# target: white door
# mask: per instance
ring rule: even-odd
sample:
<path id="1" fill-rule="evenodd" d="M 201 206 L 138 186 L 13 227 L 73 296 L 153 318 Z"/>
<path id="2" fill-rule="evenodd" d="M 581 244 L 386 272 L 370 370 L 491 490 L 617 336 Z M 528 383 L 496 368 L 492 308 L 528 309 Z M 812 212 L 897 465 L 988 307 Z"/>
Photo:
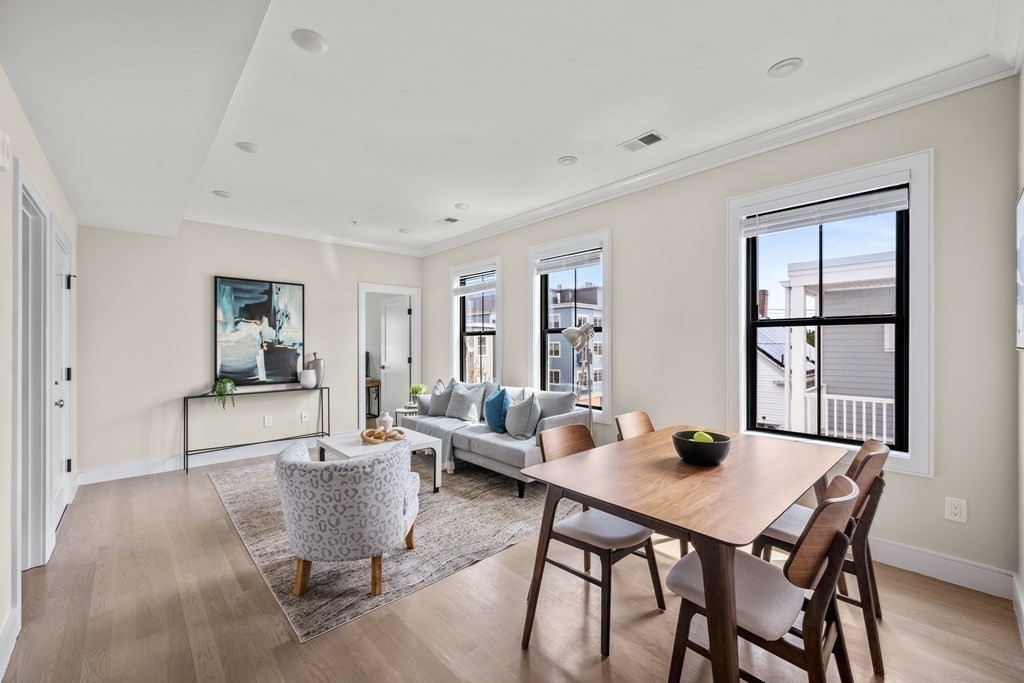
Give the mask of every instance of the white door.
<path id="1" fill-rule="evenodd" d="M 56 528 L 70 499 L 71 489 L 70 461 L 71 453 L 71 421 L 70 394 L 68 387 L 71 364 L 71 291 L 70 244 L 59 230 L 55 230 L 52 252 L 52 276 L 49 318 L 50 342 L 49 380 L 50 388 L 49 452 L 46 465 L 46 497 L 47 501 L 46 553 L 48 557 L 55 543 Z"/>
<path id="2" fill-rule="evenodd" d="M 411 313 L 409 296 L 401 296 L 383 300 L 381 306 L 381 412 L 390 411 L 393 418 L 397 414 L 394 412 L 408 401 L 408 391 L 411 381 L 410 325 Z"/>

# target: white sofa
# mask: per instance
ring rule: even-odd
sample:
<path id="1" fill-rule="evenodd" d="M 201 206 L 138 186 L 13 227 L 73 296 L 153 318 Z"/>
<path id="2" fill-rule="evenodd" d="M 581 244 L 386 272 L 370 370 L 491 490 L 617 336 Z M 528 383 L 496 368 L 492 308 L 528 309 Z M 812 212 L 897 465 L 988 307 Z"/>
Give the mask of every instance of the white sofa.
<path id="1" fill-rule="evenodd" d="M 576 407 L 565 413 L 544 412 L 546 395 L 553 396 L 560 392 L 547 392 L 515 387 L 505 387 L 512 394 L 536 393 L 542 408 L 536 431 L 526 439 L 517 439 L 506 433 L 497 433 L 491 430 L 484 420 L 473 423 L 449 417 L 429 415 L 431 395 L 420 396 L 417 414 L 402 417 L 402 427 L 443 439 L 449 450 L 444 456 L 450 472 L 454 469 L 454 459 L 466 461 L 508 476 L 517 481 L 519 498 L 524 496 L 526 483 L 532 480 L 521 473 L 523 468 L 538 464 L 542 461 L 538 434 L 547 429 L 569 424 L 587 424 L 587 410 Z M 485 391 L 484 402 L 488 395 Z"/>

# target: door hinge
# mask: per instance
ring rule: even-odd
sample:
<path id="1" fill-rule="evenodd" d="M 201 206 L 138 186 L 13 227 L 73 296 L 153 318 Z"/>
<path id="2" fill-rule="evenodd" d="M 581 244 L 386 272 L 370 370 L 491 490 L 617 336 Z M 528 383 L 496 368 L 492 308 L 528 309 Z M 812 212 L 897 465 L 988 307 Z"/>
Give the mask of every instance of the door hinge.
<path id="1" fill-rule="evenodd" d="M 409 308 L 407 310 L 407 315 L 412 315 L 412 310 L 413 309 Z"/>
<path id="2" fill-rule="evenodd" d="M 70 367 L 66 368 L 66 381 L 71 381 L 72 377 L 72 370 Z"/>
<path id="3" fill-rule="evenodd" d="M 72 462 L 70 458 L 66 459 L 66 471 L 67 473 L 71 473 L 72 469 Z"/>
<path id="4" fill-rule="evenodd" d="M 76 278 L 78 276 L 71 274 L 67 274 L 66 277 L 66 289 L 69 290 L 71 289 L 71 284 L 72 278 Z"/>
<path id="5" fill-rule="evenodd" d="M 412 360 L 411 356 L 407 358 L 407 363 L 410 364 L 411 364 Z"/>

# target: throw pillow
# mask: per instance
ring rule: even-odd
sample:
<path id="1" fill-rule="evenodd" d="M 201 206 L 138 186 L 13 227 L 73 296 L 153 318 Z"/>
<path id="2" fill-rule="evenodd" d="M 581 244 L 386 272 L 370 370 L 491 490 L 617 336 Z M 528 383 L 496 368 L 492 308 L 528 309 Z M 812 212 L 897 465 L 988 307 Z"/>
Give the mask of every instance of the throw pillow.
<path id="1" fill-rule="evenodd" d="M 540 417 L 540 405 L 535 395 L 530 394 L 522 401 L 511 406 L 507 411 L 505 425 L 507 432 L 514 438 L 520 440 L 531 438 L 535 433 Z"/>
<path id="2" fill-rule="evenodd" d="M 482 395 L 485 387 L 480 385 L 454 384 L 452 388 L 449 404 L 445 413 L 446 417 L 459 419 L 464 421 L 475 422 L 479 421 L 481 412 Z"/>
<path id="3" fill-rule="evenodd" d="M 499 386 L 485 401 L 485 408 L 484 412 L 486 422 L 492 431 L 499 433 L 505 433 L 506 429 L 505 424 L 507 412 L 512 403 L 511 398 L 504 387 Z"/>
<path id="4" fill-rule="evenodd" d="M 539 391 L 536 395 L 540 405 L 541 413 L 541 419 L 571 412 L 575 407 L 577 400 L 577 395 L 573 392 Z"/>
<path id="5" fill-rule="evenodd" d="M 445 416 L 451 396 L 452 390 L 455 385 L 454 381 L 446 387 L 441 380 L 438 380 L 432 388 L 429 415 L 432 416 Z"/>

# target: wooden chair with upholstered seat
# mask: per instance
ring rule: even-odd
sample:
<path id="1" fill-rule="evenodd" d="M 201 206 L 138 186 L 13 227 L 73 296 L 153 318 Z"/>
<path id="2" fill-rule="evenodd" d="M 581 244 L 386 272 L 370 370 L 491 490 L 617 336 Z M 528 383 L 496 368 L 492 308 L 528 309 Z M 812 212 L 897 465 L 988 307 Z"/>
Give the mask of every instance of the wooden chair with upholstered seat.
<path id="1" fill-rule="evenodd" d="M 609 656 L 612 566 L 620 560 L 634 554 L 647 560 L 658 608 L 665 611 L 666 606 L 651 537 L 653 532 L 649 529 L 599 510 L 589 509 L 584 506 L 584 512 L 554 524 L 550 538 L 584 551 L 584 570 L 589 573 L 589 553 L 597 555 L 601 563 L 601 575 L 599 580 L 583 572 L 548 557 L 546 562 L 601 588 L 601 655 Z M 585 425 L 573 424 L 546 430 L 540 433 L 542 459 L 546 462 L 595 448 L 590 431 Z M 531 582 L 528 600 L 530 604 L 521 647 L 528 648 L 543 575 L 543 563 Z"/>
<path id="2" fill-rule="evenodd" d="M 857 525 L 849 556 L 843 563 L 843 572 L 856 576 L 858 591 L 858 599 L 848 596 L 841 574 L 839 599 L 861 608 L 874 672 L 884 677 L 884 668 L 877 622 L 881 617 L 881 609 L 868 542 L 869 533 L 885 485 L 883 467 L 890 452 L 889 446 L 874 440 L 868 440 L 861 447 L 848 468 L 846 476 L 855 481 L 860 491 L 853 515 Z M 768 528 L 753 544 L 752 553 L 770 562 L 772 547 L 791 552 L 813 510 L 800 505 L 793 505 Z"/>
<path id="3" fill-rule="evenodd" d="M 735 593 L 737 634 L 747 641 L 807 671 L 809 681 L 824 683 L 829 660 L 834 654 L 842 683 L 853 682 L 852 672 L 837 606 L 836 586 L 856 523 L 852 515 L 859 491 L 855 483 L 845 476 L 837 476 L 829 486 L 823 500 L 813 512 L 784 567 L 780 568 L 755 556 L 737 550 L 735 557 Z M 679 682 L 687 648 L 707 657 L 711 656 L 706 648 L 689 640 L 691 621 L 696 614 L 706 615 L 704 607 L 705 592 L 700 557 L 695 553 L 680 559 L 666 577 L 667 586 L 682 598 L 669 676 L 669 683 Z M 760 680 L 746 672 L 740 672 L 744 680 Z M 799 645 L 786 638 L 788 634 L 802 639 Z M 810 598 L 804 597 L 807 590 L 811 591 Z M 796 625 L 802 612 L 802 621 Z"/>
<path id="4" fill-rule="evenodd" d="M 639 410 L 616 416 L 615 420 L 618 433 L 618 440 L 621 441 L 641 436 L 656 431 L 652 421 L 645 411 Z M 680 538 L 679 542 L 680 546 L 680 556 L 686 556 L 689 545 L 687 538 Z M 660 537 L 654 540 L 653 544 L 659 544 L 671 541 L 671 538 Z"/>

